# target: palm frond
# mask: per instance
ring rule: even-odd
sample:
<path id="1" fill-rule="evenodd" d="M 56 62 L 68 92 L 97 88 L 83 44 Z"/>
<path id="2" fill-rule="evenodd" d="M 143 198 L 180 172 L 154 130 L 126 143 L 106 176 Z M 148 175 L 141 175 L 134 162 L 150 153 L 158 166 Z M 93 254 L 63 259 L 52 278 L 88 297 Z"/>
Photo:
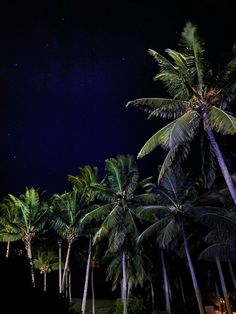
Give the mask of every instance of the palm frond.
<path id="1" fill-rule="evenodd" d="M 229 244 L 225 243 L 217 243 L 208 247 L 199 255 L 199 259 L 202 260 L 208 261 L 215 262 L 216 258 L 219 257 L 221 261 L 227 261 L 231 259 L 232 252 L 232 248 Z"/>
<path id="2" fill-rule="evenodd" d="M 107 215 L 110 212 L 112 204 L 107 204 L 98 207 L 92 211 L 86 214 L 80 221 L 82 224 L 86 224 L 91 222 L 92 220 L 96 220 L 96 221 L 101 219 Z"/>
<path id="3" fill-rule="evenodd" d="M 204 134 L 203 134 L 200 141 L 201 151 L 201 170 L 204 181 L 204 185 L 206 188 L 210 188 L 214 182 L 216 175 L 216 165 L 215 154 L 209 141 Z"/>
<path id="4" fill-rule="evenodd" d="M 159 185 L 162 179 L 162 178 L 168 169 L 172 168 L 179 162 L 177 161 L 185 160 L 187 157 L 189 153 L 190 149 L 190 145 L 187 141 L 185 144 L 180 145 L 176 145 L 174 148 L 170 149 L 163 162 L 161 166 L 161 167 L 158 178 L 158 183 Z"/>
<path id="5" fill-rule="evenodd" d="M 203 90 L 205 77 L 204 79 L 204 71 L 205 67 L 204 62 L 204 43 L 199 37 L 197 33 L 197 27 L 190 22 L 188 22 L 185 27 L 182 33 L 181 44 L 186 50 L 185 49 L 186 54 L 187 54 L 193 57 L 192 63 L 192 67 L 188 62 L 188 67 L 192 69 L 193 73 L 196 72 L 197 77 L 198 89 L 200 93 L 201 94 Z"/>
<path id="6" fill-rule="evenodd" d="M 144 145 L 138 154 L 137 158 L 141 158 L 148 154 L 152 151 L 159 145 L 166 149 L 168 148 L 168 144 L 169 134 L 172 127 L 176 120 L 175 120 L 170 123 L 154 134 Z"/>
<path id="7" fill-rule="evenodd" d="M 236 133 L 236 118 L 224 111 L 212 105 L 208 113 L 208 120 L 210 124 L 210 125 L 215 131 L 220 133 L 223 134 L 231 134 L 231 135 Z"/>
<path id="8" fill-rule="evenodd" d="M 173 118 L 175 119 L 182 115 L 186 110 L 187 106 L 187 102 L 185 102 L 181 100 L 176 99 L 156 98 L 139 98 L 141 99 L 136 99 L 127 103 L 127 106 L 134 106 L 139 108 L 143 110 L 148 113 L 149 113 L 149 118 L 156 117 L 166 118 L 170 119 Z"/>
<path id="9" fill-rule="evenodd" d="M 154 57 L 154 58 L 158 63 L 159 68 L 159 72 L 154 78 L 154 80 L 158 80 L 162 81 L 167 88 L 169 92 L 174 98 L 179 99 L 187 99 L 189 96 L 189 86 L 186 85 L 183 77 L 181 77 L 181 74 L 178 68 L 179 67 L 174 66 L 170 61 L 157 52 L 151 49 L 149 49 L 149 54 Z"/>

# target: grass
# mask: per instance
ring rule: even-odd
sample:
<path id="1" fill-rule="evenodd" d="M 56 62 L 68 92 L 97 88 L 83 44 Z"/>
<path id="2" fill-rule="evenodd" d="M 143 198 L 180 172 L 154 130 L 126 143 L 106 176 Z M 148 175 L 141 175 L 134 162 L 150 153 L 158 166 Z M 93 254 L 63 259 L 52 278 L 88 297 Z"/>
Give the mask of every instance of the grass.
<path id="1" fill-rule="evenodd" d="M 101 299 L 96 299 L 95 302 L 95 308 L 96 314 L 105 314 L 112 313 L 114 302 L 113 300 Z M 72 300 L 72 304 L 71 309 L 75 311 L 76 314 L 79 313 L 80 313 L 80 307 L 82 299 L 74 298 Z M 86 314 L 92 314 L 92 304 L 91 299 L 87 299 L 86 308 Z"/>

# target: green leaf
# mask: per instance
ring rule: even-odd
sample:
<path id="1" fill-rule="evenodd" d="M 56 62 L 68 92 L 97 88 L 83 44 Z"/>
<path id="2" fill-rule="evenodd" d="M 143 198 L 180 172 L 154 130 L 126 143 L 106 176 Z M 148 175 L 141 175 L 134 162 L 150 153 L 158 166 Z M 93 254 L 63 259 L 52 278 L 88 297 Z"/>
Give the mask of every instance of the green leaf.
<path id="1" fill-rule="evenodd" d="M 132 106 L 138 107 L 148 113 L 149 113 L 149 118 L 153 117 L 157 117 L 159 116 L 162 118 L 173 118 L 175 119 L 180 116 L 185 112 L 187 107 L 187 103 L 181 100 L 174 99 L 158 98 L 142 98 L 127 102 L 127 106 L 131 105 Z"/>
<path id="2" fill-rule="evenodd" d="M 209 111 L 208 114 L 208 120 L 210 124 L 210 125 L 215 131 L 220 133 L 223 134 L 231 134 L 231 135 L 236 133 L 236 118 L 222 110 L 214 106 L 211 106 Z"/>
<path id="3" fill-rule="evenodd" d="M 176 120 L 174 121 L 173 121 L 153 135 L 144 145 L 138 154 L 138 158 L 141 158 L 148 154 L 153 150 L 159 145 L 160 145 L 166 149 L 168 148 L 169 133 L 172 127 Z"/>

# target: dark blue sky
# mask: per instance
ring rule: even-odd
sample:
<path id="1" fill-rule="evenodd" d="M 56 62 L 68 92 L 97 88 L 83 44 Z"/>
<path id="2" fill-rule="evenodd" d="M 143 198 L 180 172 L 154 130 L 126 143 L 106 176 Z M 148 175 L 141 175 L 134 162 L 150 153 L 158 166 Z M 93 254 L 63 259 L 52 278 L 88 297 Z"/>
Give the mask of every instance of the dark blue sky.
<path id="1" fill-rule="evenodd" d="M 76 174 L 79 167 L 86 164 L 97 165 L 102 173 L 105 159 L 119 153 L 136 155 L 148 137 L 154 133 L 161 124 L 157 120 L 147 121 L 144 113 L 132 108 L 125 108 L 127 101 L 140 97 L 161 96 L 164 90 L 152 80 L 157 69 L 154 62 L 147 53 L 148 47 L 162 52 L 167 47 L 175 48 L 180 34 L 186 22 L 190 20 L 198 25 L 200 32 L 208 44 L 209 55 L 216 61 L 223 51 L 229 51 L 233 41 L 236 41 L 235 12 L 232 3 L 226 1 L 220 6 L 213 1 L 207 0 L 182 7 L 180 2 L 154 1 L 98 1 L 91 2 L 66 0 L 62 1 L 0 1 L 0 113 L 1 117 L 0 130 L 1 151 L 0 156 L 0 195 L 3 196 L 7 193 L 22 193 L 26 186 L 33 186 L 53 192 L 61 192 L 68 187 L 66 179 L 67 174 Z M 154 174 L 161 155 L 160 149 L 138 162 L 142 176 Z"/>

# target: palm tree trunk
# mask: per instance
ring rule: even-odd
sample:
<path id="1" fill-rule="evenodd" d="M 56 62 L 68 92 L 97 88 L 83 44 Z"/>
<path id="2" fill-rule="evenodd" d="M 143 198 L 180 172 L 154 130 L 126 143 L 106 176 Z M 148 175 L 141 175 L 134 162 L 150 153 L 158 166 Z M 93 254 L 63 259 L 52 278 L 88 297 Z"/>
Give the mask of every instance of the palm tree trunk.
<path id="1" fill-rule="evenodd" d="M 7 241 L 6 255 L 6 256 L 7 261 L 9 257 L 10 245 L 10 241 Z"/>
<path id="2" fill-rule="evenodd" d="M 62 242 L 63 241 L 59 240 L 58 241 L 59 252 L 58 250 L 59 258 L 59 292 L 61 295 L 62 291 L 62 263 L 61 248 Z"/>
<path id="3" fill-rule="evenodd" d="M 219 257 L 217 255 L 216 260 L 216 262 L 219 273 L 221 285 L 225 301 L 227 312 L 227 314 L 232 314 L 232 313 L 228 297 L 226 286 L 223 273 Z"/>
<path id="4" fill-rule="evenodd" d="M 230 175 L 224 160 L 223 156 L 215 139 L 215 137 L 211 128 L 206 121 L 206 125 L 205 129 L 207 133 L 208 138 L 210 142 L 219 164 L 221 170 L 230 193 L 235 205 L 236 205 L 236 190 L 232 179 Z"/>
<path id="5" fill-rule="evenodd" d="M 87 298 L 88 286 L 89 278 L 89 274 L 91 259 L 91 246 L 92 248 L 91 239 L 91 235 L 89 238 L 88 256 L 87 261 L 86 272 L 84 288 L 83 296 L 82 301 L 81 310 L 81 314 L 85 314 L 86 304 Z"/>
<path id="6" fill-rule="evenodd" d="M 26 241 L 25 242 L 25 248 L 27 252 L 27 258 L 28 256 L 30 266 L 31 280 L 33 288 L 35 288 L 35 278 L 34 274 L 33 261 L 32 255 L 31 242 L 30 240 Z"/>
<path id="7" fill-rule="evenodd" d="M 232 280 L 235 291 L 236 289 L 236 280 L 232 265 L 231 261 L 229 259 L 228 262 L 230 273 Z"/>
<path id="8" fill-rule="evenodd" d="M 70 255 L 71 249 L 71 247 L 72 243 L 70 242 L 69 241 L 67 251 L 66 260 L 63 273 L 62 282 L 61 287 L 62 285 L 62 291 L 65 292 L 64 289 L 65 291 L 65 284 L 66 276 L 68 268 Z"/>
<path id="9" fill-rule="evenodd" d="M 164 254 L 163 250 L 161 250 L 161 257 L 162 265 L 163 275 L 164 285 L 164 289 L 166 305 L 166 310 L 167 314 L 171 314 L 171 307 L 170 300 L 169 289 L 168 278 L 167 274 L 165 261 Z"/>
<path id="10" fill-rule="evenodd" d="M 94 267 L 92 267 L 91 270 L 91 284 L 92 300 L 92 314 L 95 314 L 95 301 L 94 286 Z"/>
<path id="11" fill-rule="evenodd" d="M 180 288 L 183 301 L 184 306 L 184 310 L 186 314 L 187 313 L 186 300 L 184 292 L 182 279 L 180 276 L 179 280 Z"/>
<path id="12" fill-rule="evenodd" d="M 46 293 L 47 287 L 47 274 L 45 271 L 43 275 L 44 275 L 44 290 Z"/>
<path id="13" fill-rule="evenodd" d="M 219 308 L 220 314 L 223 314 L 222 306 L 220 300 L 221 297 L 220 296 L 219 290 L 216 280 L 215 283 L 216 296 L 219 302 L 218 305 L 219 303 Z"/>
<path id="14" fill-rule="evenodd" d="M 68 272 L 68 290 L 69 302 L 71 305 L 72 301 L 71 286 L 71 270 L 69 267 Z"/>
<path id="15" fill-rule="evenodd" d="M 65 275 L 65 290 L 64 294 L 67 299 L 68 297 L 68 276 L 69 266 L 68 268 Z"/>
<path id="16" fill-rule="evenodd" d="M 188 242 L 185 233 L 183 225 L 182 227 L 182 231 L 184 243 L 185 252 L 187 257 L 188 264 L 190 271 L 193 284 L 195 293 L 197 299 L 199 311 L 200 314 L 205 314 L 205 311 L 203 306 L 201 294 L 198 284 L 194 269 L 190 254 L 188 244 Z"/>
<path id="17" fill-rule="evenodd" d="M 126 254 L 125 249 L 123 249 L 122 254 L 122 272 L 123 276 L 122 285 L 122 296 L 123 310 L 123 314 L 127 314 L 127 281 L 126 264 Z"/>
<path id="18" fill-rule="evenodd" d="M 152 304 L 152 310 L 154 313 L 155 303 L 155 295 L 153 285 L 151 280 L 149 281 L 150 283 L 151 296 Z"/>

